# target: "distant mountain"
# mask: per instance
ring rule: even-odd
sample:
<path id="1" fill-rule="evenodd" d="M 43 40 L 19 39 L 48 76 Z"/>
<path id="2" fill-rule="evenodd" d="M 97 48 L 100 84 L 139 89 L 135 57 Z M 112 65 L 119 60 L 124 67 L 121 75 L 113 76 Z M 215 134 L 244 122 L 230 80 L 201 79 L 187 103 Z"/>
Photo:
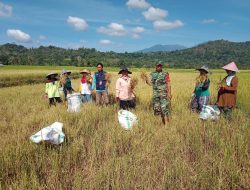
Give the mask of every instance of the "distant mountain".
<path id="1" fill-rule="evenodd" d="M 155 52 L 167 52 L 179 50 L 186 49 L 187 47 L 180 45 L 163 45 L 159 44 L 152 46 L 152 47 L 137 51 L 140 52 L 144 53 Z"/>
<path id="2" fill-rule="evenodd" d="M 206 64 L 211 67 L 215 68 L 219 68 L 229 62 L 234 61 L 242 68 L 250 68 L 250 41 L 242 42 L 232 42 L 221 39 L 223 40 L 208 41 L 210 42 L 203 43 L 191 48 L 173 52 L 169 52 L 167 56 L 165 56 L 165 62 L 174 62 L 174 64 L 179 66 L 188 68 L 192 65 L 194 66 Z"/>

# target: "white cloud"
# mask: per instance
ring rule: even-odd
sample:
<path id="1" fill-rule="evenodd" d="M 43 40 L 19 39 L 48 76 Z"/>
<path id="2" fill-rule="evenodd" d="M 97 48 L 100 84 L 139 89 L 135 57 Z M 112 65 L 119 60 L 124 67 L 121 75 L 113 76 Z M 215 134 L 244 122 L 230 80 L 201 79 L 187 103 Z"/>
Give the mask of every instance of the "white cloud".
<path id="1" fill-rule="evenodd" d="M 146 9 L 151 6 L 150 5 L 149 3 L 148 3 L 144 0 L 128 0 L 126 4 L 129 8 L 135 8 L 142 9 Z"/>
<path id="2" fill-rule="evenodd" d="M 0 2 L 0 17 L 8 17 L 12 16 L 12 6 L 4 4 Z"/>
<path id="3" fill-rule="evenodd" d="M 124 27 L 122 24 L 115 23 L 111 23 L 106 27 L 104 27 L 102 26 L 96 30 L 100 33 L 102 33 L 112 36 L 123 36 L 127 35 L 127 31 L 128 32 Z"/>
<path id="4" fill-rule="evenodd" d="M 132 34 L 132 38 L 136 39 L 140 38 L 140 34 L 144 32 L 146 30 L 142 27 L 136 27 L 131 30 Z"/>
<path id="5" fill-rule="evenodd" d="M 145 31 L 146 30 L 142 27 L 136 27 L 132 29 L 132 32 L 135 33 L 141 33 Z"/>
<path id="6" fill-rule="evenodd" d="M 79 42 L 83 44 L 87 42 L 86 40 L 80 40 Z"/>
<path id="7" fill-rule="evenodd" d="M 19 42 L 23 42 L 24 43 L 29 42 L 31 41 L 31 37 L 30 35 L 25 33 L 20 30 L 14 29 L 8 29 L 6 33 L 7 33 L 7 36 Z"/>
<path id="8" fill-rule="evenodd" d="M 40 35 L 38 39 L 39 40 L 37 40 L 34 42 L 38 45 L 41 45 L 43 41 L 47 40 L 47 36 L 41 35 Z"/>
<path id="9" fill-rule="evenodd" d="M 75 30 L 79 31 L 83 31 L 87 29 L 88 25 L 86 21 L 84 19 L 76 17 L 69 16 L 67 20 L 68 23 L 75 28 Z"/>
<path id="10" fill-rule="evenodd" d="M 141 38 L 140 37 L 140 35 L 136 33 L 133 33 L 132 36 L 132 38 L 137 39 Z"/>
<path id="11" fill-rule="evenodd" d="M 108 45 L 112 44 L 112 41 L 104 39 L 105 40 L 100 40 L 99 43 L 103 45 Z"/>
<path id="12" fill-rule="evenodd" d="M 47 40 L 47 36 L 41 35 L 39 36 L 39 40 L 43 41 L 41 40 Z"/>
<path id="13" fill-rule="evenodd" d="M 168 15 L 168 11 L 166 10 L 165 10 L 158 8 L 150 7 L 148 10 L 142 13 L 144 16 L 146 20 L 152 21 L 161 20 L 167 16 Z"/>
<path id="14" fill-rule="evenodd" d="M 156 30 L 168 30 L 181 27 L 184 25 L 180 20 L 177 20 L 173 22 L 170 22 L 162 20 L 158 20 L 154 22 L 153 25 Z"/>
<path id="15" fill-rule="evenodd" d="M 216 20 L 214 19 L 206 19 L 201 22 L 204 24 L 209 24 L 216 23 Z"/>

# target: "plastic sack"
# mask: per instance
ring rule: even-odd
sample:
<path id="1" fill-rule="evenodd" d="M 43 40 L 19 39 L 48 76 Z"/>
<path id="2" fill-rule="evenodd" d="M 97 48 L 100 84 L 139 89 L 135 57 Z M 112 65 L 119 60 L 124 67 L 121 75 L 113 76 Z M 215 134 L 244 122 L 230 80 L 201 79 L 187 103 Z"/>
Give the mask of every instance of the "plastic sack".
<path id="1" fill-rule="evenodd" d="M 135 124 L 136 126 L 138 122 L 137 116 L 130 112 L 126 110 L 119 110 L 118 113 L 118 120 L 121 127 L 127 130 L 132 129 L 132 128 Z"/>
<path id="2" fill-rule="evenodd" d="M 35 143 L 40 143 L 42 141 L 47 141 L 53 144 L 55 144 L 57 145 L 63 142 L 64 140 L 65 135 L 62 130 L 63 126 L 63 123 L 57 122 L 56 122 L 51 125 L 47 127 L 44 128 L 35 134 L 30 137 L 30 140 Z"/>
<path id="3" fill-rule="evenodd" d="M 70 112 L 80 112 L 81 102 L 81 98 L 80 93 L 75 93 L 71 94 L 68 94 L 67 97 L 68 107 L 67 111 Z"/>
<path id="4" fill-rule="evenodd" d="M 205 120 L 209 120 L 209 119 L 213 120 L 217 120 L 218 119 L 220 114 L 220 110 L 219 110 L 218 106 L 214 105 L 203 105 L 202 110 L 200 113 L 199 118 Z"/>

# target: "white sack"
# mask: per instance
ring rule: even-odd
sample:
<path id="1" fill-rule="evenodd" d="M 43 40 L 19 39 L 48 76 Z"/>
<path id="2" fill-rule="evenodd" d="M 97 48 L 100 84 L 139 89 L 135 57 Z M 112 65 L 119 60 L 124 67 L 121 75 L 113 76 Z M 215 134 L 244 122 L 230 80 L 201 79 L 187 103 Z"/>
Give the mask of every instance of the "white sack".
<path id="1" fill-rule="evenodd" d="M 68 94 L 67 97 L 68 107 L 67 111 L 70 112 L 80 112 L 81 102 L 81 98 L 80 93 L 75 93 L 71 94 Z"/>
<path id="2" fill-rule="evenodd" d="M 44 128 L 35 134 L 30 137 L 30 140 L 35 143 L 40 143 L 42 141 L 47 141 L 53 144 L 57 144 L 57 145 L 63 142 L 64 140 L 65 135 L 62 130 L 63 126 L 63 123 L 57 122 L 56 122 L 51 125 L 47 127 Z"/>
<path id="3" fill-rule="evenodd" d="M 217 120 L 218 119 L 220 114 L 220 110 L 219 110 L 218 106 L 214 105 L 204 105 L 201 112 L 200 113 L 199 118 L 205 120 L 209 120 L 209 119 L 213 120 Z"/>
<path id="4" fill-rule="evenodd" d="M 129 129 L 133 129 L 131 128 L 135 125 L 137 125 L 138 121 L 137 116 L 130 112 L 126 110 L 119 110 L 118 113 L 118 120 L 121 127 L 127 130 Z"/>

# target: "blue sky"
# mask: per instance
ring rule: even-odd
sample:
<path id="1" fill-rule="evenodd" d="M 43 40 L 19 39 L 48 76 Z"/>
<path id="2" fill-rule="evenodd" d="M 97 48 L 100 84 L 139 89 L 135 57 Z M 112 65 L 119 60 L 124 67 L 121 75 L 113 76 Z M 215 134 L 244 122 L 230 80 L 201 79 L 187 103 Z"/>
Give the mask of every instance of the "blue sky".
<path id="1" fill-rule="evenodd" d="M 41 45 L 53 45 L 66 48 L 77 48 L 81 47 L 94 48 L 101 51 L 131 52 L 146 48 L 158 44 L 177 44 L 191 47 L 204 42 L 212 40 L 223 39 L 236 42 L 246 41 L 250 41 L 250 0 L 144 0 L 0 0 L 0 45 L 9 42 L 23 45 L 27 47 L 37 47 Z"/>

